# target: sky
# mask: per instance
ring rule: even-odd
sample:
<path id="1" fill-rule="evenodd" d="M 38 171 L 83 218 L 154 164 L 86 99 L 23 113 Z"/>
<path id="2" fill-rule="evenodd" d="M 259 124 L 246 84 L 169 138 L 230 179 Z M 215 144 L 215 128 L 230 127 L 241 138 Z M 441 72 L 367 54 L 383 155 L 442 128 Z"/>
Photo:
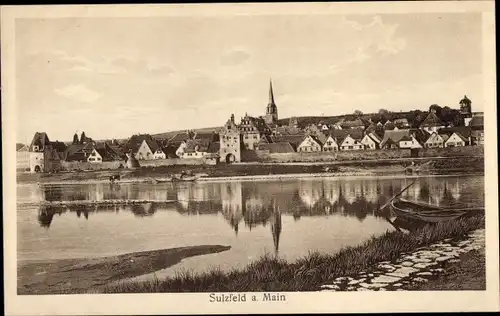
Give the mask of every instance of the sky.
<path id="1" fill-rule="evenodd" d="M 82 18 L 16 19 L 16 94 L 18 125 L 17 142 L 30 142 L 35 132 L 47 132 L 51 140 L 71 140 L 74 133 L 83 131 L 92 139 L 126 138 L 136 133 L 157 133 L 195 128 L 222 126 L 233 112 L 238 119 L 247 113 L 254 116 L 264 115 L 268 99 L 269 81 L 272 77 L 279 117 L 347 114 L 359 110 L 365 113 L 375 112 L 382 108 L 394 111 L 425 110 L 432 104 L 457 108 L 459 100 L 466 94 L 472 101 L 473 111 L 483 111 L 481 15 L 474 13 L 370 15 L 289 15 L 231 16 L 176 16 L 137 18 Z"/>

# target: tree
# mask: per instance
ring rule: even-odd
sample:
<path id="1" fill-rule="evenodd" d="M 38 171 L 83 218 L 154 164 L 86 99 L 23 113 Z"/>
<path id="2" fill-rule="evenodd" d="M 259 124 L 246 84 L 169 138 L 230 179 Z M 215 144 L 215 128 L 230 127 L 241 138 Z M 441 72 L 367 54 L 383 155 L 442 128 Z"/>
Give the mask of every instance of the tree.
<path id="1" fill-rule="evenodd" d="M 462 116 L 459 110 L 456 109 L 452 109 L 446 106 L 441 109 L 441 111 L 440 116 L 439 116 L 442 121 L 446 123 L 451 124 L 454 126 L 460 126 L 464 125 L 464 121 Z"/>
<path id="2" fill-rule="evenodd" d="M 82 131 L 80 139 L 80 144 L 84 144 L 86 142 L 87 138 L 84 131 Z"/>
<path id="3" fill-rule="evenodd" d="M 358 117 L 362 115 L 363 115 L 362 111 L 358 110 L 355 110 L 354 113 L 354 115 Z"/>
<path id="4" fill-rule="evenodd" d="M 378 112 L 378 113 L 381 117 L 381 121 L 385 122 L 391 119 L 392 117 L 391 112 L 385 109 L 380 109 Z"/>
<path id="5" fill-rule="evenodd" d="M 79 142 L 78 136 L 76 132 L 74 135 L 72 144 L 78 144 Z"/>
<path id="6" fill-rule="evenodd" d="M 432 104 L 429 108 L 429 112 L 430 112 L 434 110 L 436 115 L 439 117 L 440 117 L 442 108 L 440 106 L 436 104 Z"/>
<path id="7" fill-rule="evenodd" d="M 381 122 L 383 120 L 383 116 L 380 114 L 373 114 L 371 117 L 371 121 L 376 124 L 379 122 Z"/>

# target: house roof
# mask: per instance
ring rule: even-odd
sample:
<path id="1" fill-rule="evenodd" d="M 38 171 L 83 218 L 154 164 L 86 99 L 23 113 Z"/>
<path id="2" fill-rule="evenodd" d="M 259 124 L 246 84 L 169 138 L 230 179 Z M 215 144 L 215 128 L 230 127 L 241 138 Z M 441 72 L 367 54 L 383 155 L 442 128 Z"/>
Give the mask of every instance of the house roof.
<path id="1" fill-rule="evenodd" d="M 377 128 L 377 124 L 376 124 L 372 122 L 365 130 L 365 133 L 368 133 L 376 130 Z"/>
<path id="2" fill-rule="evenodd" d="M 480 128 L 484 127 L 484 116 L 474 116 L 469 123 L 469 126 L 475 128 L 481 127 Z"/>
<path id="3" fill-rule="evenodd" d="M 153 153 L 160 149 L 160 146 L 156 140 L 152 139 L 144 139 L 144 140 Z"/>
<path id="4" fill-rule="evenodd" d="M 70 161 L 81 160 L 85 160 L 85 154 L 83 151 L 83 149 L 85 145 L 81 144 L 70 144 L 66 149 L 64 153 L 64 160 Z"/>
<path id="5" fill-rule="evenodd" d="M 315 135 L 307 135 L 303 138 L 303 142 L 307 137 L 310 137 L 321 146 L 323 145 L 323 142 Z M 325 137 L 325 142 L 326 140 L 326 135 Z"/>
<path id="6" fill-rule="evenodd" d="M 380 144 L 381 147 L 384 147 L 386 143 L 390 139 L 396 143 L 397 143 L 405 136 L 409 136 L 410 134 L 410 130 L 406 129 L 407 130 L 403 129 L 404 130 L 386 130 L 384 134 L 384 136 Z"/>
<path id="7" fill-rule="evenodd" d="M 361 141 L 364 136 L 363 136 L 360 138 L 356 138 L 351 135 L 352 134 L 347 134 L 345 137 L 341 138 L 336 138 L 336 141 L 341 147 L 342 145 L 348 137 L 352 138 L 356 142 L 361 142 Z"/>
<path id="8" fill-rule="evenodd" d="M 258 144 L 271 143 L 273 142 L 272 138 L 270 136 L 266 135 L 262 136 L 264 137 L 261 137 L 258 143 Z"/>
<path id="9" fill-rule="evenodd" d="M 442 138 L 444 142 L 445 141 L 448 140 L 449 136 L 446 134 L 439 134 L 435 132 L 431 133 L 433 134 L 430 134 L 426 142 L 430 140 L 433 135 L 437 135 L 435 136 Z"/>
<path id="10" fill-rule="evenodd" d="M 204 139 L 215 140 L 217 134 L 214 132 L 210 132 L 212 133 L 196 133 L 193 138 L 194 139 Z"/>
<path id="11" fill-rule="evenodd" d="M 178 143 L 189 140 L 193 137 L 192 136 L 189 132 L 185 132 L 183 133 L 179 133 L 175 135 L 167 141 L 169 142 L 167 143 Z"/>
<path id="12" fill-rule="evenodd" d="M 399 142 L 404 141 L 411 141 L 413 140 L 412 137 L 411 137 L 407 135 L 403 136 L 400 140 L 399 138 Z"/>
<path id="13" fill-rule="evenodd" d="M 426 142 L 430 135 L 431 134 L 422 129 L 416 128 L 412 129 L 410 129 L 410 133 L 414 135 L 415 138 L 418 142 L 422 144 Z"/>
<path id="14" fill-rule="evenodd" d="M 27 145 L 24 144 L 18 143 L 17 143 L 16 144 L 16 151 L 18 151 Z"/>
<path id="15" fill-rule="evenodd" d="M 288 142 L 277 142 L 279 143 L 275 143 L 263 144 L 259 145 L 259 149 L 262 150 L 269 150 L 270 153 L 288 153 L 295 152 L 294 147 Z"/>
<path id="16" fill-rule="evenodd" d="M 376 134 L 374 133 L 370 133 L 367 135 L 377 143 L 380 143 L 382 139 Z"/>
<path id="17" fill-rule="evenodd" d="M 470 137 L 472 129 L 470 127 L 466 126 L 459 126 L 455 127 L 443 128 L 438 131 L 439 134 L 446 134 L 449 136 L 450 136 L 454 133 L 458 133 L 462 136 L 466 138 Z"/>
<path id="18" fill-rule="evenodd" d="M 162 150 L 165 154 L 167 158 L 178 158 L 176 152 L 178 148 L 179 147 L 173 144 L 168 144 L 170 145 L 164 146 L 161 148 Z"/>
<path id="19" fill-rule="evenodd" d="M 331 136 L 336 139 L 340 139 L 339 138 L 343 139 L 348 135 L 349 135 L 354 139 L 361 140 L 363 137 L 363 130 L 358 129 L 344 130 L 345 129 L 339 130 L 335 129 L 331 129 L 327 131 L 325 131 L 326 136 Z"/>
<path id="20" fill-rule="evenodd" d="M 462 135 L 460 134 L 462 133 L 457 132 L 453 133 L 456 134 L 462 141 L 466 143 L 467 141 L 468 143 L 468 139 Z M 451 134 L 450 137 L 452 136 Z"/>
<path id="21" fill-rule="evenodd" d="M 114 152 L 114 155 L 119 157 L 122 158 L 126 157 L 125 153 L 123 152 L 121 148 L 115 145 L 113 145 L 105 144 L 109 147 L 110 151 Z"/>
<path id="22" fill-rule="evenodd" d="M 276 143 L 281 142 L 288 142 L 292 144 L 292 146 L 297 147 L 304 139 L 305 135 L 303 134 L 299 134 L 297 135 L 289 135 L 275 136 L 271 136 L 271 138 L 272 142 Z"/>
<path id="23" fill-rule="evenodd" d="M 420 125 L 420 127 L 430 127 L 441 126 L 445 126 L 445 125 L 434 112 L 431 111 L 427 116 L 422 122 Z"/>
<path id="24" fill-rule="evenodd" d="M 184 150 L 185 153 L 190 153 L 198 151 L 199 152 L 207 152 L 210 144 L 210 140 L 204 139 L 199 139 L 197 140 L 189 140 L 186 142 L 186 146 Z"/>
<path id="25" fill-rule="evenodd" d="M 148 134 L 138 134 L 130 137 L 129 139 L 126 143 L 124 147 L 125 147 L 126 151 L 130 151 L 135 152 L 138 150 L 142 143 L 144 139 L 152 139 L 152 136 Z"/>
<path id="26" fill-rule="evenodd" d="M 63 152 L 65 151 L 67 147 L 65 143 L 64 142 L 54 141 L 55 142 L 50 142 L 50 145 L 58 152 Z"/>
<path id="27" fill-rule="evenodd" d="M 30 147 L 35 146 L 40 146 L 49 145 L 50 143 L 50 141 L 47 134 L 44 132 L 36 132 L 34 136 L 30 145 Z"/>
<path id="28" fill-rule="evenodd" d="M 113 161 L 114 159 L 114 158 L 111 153 L 110 154 L 106 148 L 96 148 L 95 149 L 99 154 L 102 158 L 102 161 Z"/>

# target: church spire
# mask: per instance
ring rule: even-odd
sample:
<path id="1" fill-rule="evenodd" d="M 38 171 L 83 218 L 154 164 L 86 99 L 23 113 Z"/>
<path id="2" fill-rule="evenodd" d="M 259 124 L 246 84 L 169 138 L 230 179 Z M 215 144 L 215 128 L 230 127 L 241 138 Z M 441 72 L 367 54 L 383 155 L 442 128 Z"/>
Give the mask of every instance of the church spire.
<path id="1" fill-rule="evenodd" d="M 269 104 L 274 104 L 274 98 L 272 84 L 272 80 L 270 79 L 269 95 Z"/>

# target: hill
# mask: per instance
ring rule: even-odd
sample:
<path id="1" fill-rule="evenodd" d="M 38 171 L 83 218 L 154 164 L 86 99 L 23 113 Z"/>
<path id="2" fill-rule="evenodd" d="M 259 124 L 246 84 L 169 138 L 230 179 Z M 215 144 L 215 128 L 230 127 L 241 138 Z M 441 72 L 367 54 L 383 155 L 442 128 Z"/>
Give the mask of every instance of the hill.
<path id="1" fill-rule="evenodd" d="M 180 133 L 184 133 L 188 130 L 181 130 L 179 131 L 173 131 L 162 133 L 156 134 L 152 134 L 151 136 L 158 139 L 168 139 Z M 220 127 L 207 127 L 209 128 L 190 129 L 193 131 L 197 133 L 206 133 L 217 132 L 222 128 Z"/>

